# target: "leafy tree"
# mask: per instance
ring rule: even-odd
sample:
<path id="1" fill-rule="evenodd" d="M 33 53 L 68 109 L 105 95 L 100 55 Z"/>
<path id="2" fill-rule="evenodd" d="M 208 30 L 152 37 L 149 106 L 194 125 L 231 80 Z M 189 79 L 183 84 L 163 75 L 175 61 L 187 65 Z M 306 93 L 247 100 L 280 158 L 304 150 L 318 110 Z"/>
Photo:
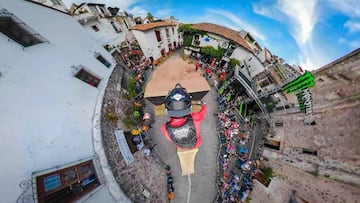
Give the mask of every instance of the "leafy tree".
<path id="1" fill-rule="evenodd" d="M 148 11 L 146 18 L 150 21 L 154 21 L 154 16 L 149 12 Z"/>
<path id="2" fill-rule="evenodd" d="M 218 47 L 218 49 L 216 49 L 211 46 L 205 46 L 200 49 L 201 53 L 203 53 L 203 54 L 211 57 L 212 58 L 217 58 L 215 59 L 220 60 L 224 55 L 226 50 L 224 48 Z"/>
<path id="3" fill-rule="evenodd" d="M 241 62 L 237 59 L 231 58 L 229 64 L 229 66 L 233 68 L 237 66 L 235 65 L 240 66 L 241 66 Z"/>
<path id="4" fill-rule="evenodd" d="M 183 38 L 183 43 L 185 47 L 193 46 L 192 45 L 193 35 L 184 35 Z"/>
<path id="5" fill-rule="evenodd" d="M 136 86 L 136 82 L 135 78 L 129 78 L 128 82 L 128 86 L 127 90 L 129 94 L 130 99 L 131 98 L 134 98 L 136 96 L 136 92 L 135 88 Z"/>
<path id="6" fill-rule="evenodd" d="M 192 46 L 192 41 L 194 37 L 195 34 L 198 34 L 202 36 L 206 34 L 206 32 L 204 31 L 192 28 L 192 24 L 181 24 L 180 26 L 179 24 L 178 32 L 182 32 L 183 33 L 184 45 L 185 46 Z"/>
<path id="7" fill-rule="evenodd" d="M 271 179 L 273 176 L 273 169 L 270 167 L 265 167 L 261 169 L 261 170 L 263 174 L 264 179 L 266 183 L 269 183 Z"/>

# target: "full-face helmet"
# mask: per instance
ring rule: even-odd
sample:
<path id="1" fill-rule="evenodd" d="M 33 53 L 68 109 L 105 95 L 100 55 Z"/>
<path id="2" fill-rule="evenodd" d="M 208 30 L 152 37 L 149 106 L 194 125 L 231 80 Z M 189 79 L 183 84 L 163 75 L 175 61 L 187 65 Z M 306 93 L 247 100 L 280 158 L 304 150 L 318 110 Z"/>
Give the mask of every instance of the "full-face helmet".
<path id="1" fill-rule="evenodd" d="M 189 94 L 187 92 L 185 88 L 183 88 L 179 83 L 177 84 L 176 84 L 175 88 L 171 90 L 165 99 L 165 106 L 167 113 L 170 117 L 175 117 L 177 118 L 186 116 L 190 114 L 191 112 L 191 98 Z"/>

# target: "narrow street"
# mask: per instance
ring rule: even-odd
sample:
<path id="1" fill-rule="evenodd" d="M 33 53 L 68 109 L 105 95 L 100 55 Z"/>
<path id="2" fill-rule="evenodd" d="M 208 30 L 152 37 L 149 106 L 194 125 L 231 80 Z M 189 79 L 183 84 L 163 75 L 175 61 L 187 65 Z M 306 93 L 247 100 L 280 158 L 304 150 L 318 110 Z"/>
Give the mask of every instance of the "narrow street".
<path id="1" fill-rule="evenodd" d="M 153 151 L 162 161 L 166 165 L 170 165 L 172 169 L 172 175 L 174 179 L 174 202 L 212 202 L 215 200 L 217 192 L 216 181 L 218 144 L 218 137 L 216 129 L 216 118 L 212 115 L 218 111 L 217 104 L 215 98 L 215 94 L 211 89 L 203 99 L 203 100 L 207 105 L 207 112 L 205 118 L 201 124 L 201 135 L 203 140 L 203 144 L 200 148 L 196 156 L 195 163 L 195 173 L 188 176 L 182 176 L 180 164 L 176 151 L 175 145 L 167 141 L 161 132 L 161 125 L 167 121 L 168 116 L 164 115 L 155 116 L 155 122 L 149 132 L 150 137 L 152 141 L 156 146 Z M 146 109 L 151 112 L 153 107 L 151 103 L 147 102 Z M 181 57 L 181 51 L 171 56 L 174 57 Z M 169 59 L 161 65 L 166 65 L 171 59 L 170 57 Z"/>

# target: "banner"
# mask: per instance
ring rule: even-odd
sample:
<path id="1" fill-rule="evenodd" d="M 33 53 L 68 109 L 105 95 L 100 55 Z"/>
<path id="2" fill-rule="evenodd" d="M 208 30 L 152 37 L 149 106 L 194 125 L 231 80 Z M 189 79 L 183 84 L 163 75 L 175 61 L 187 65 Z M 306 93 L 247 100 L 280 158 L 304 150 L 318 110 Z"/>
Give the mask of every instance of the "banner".
<path id="1" fill-rule="evenodd" d="M 286 93 L 290 93 L 295 92 L 298 102 L 300 110 L 300 111 L 305 113 L 304 122 L 307 125 L 314 125 L 316 124 L 313 116 L 312 98 L 311 93 L 309 88 L 314 86 L 315 85 L 314 78 L 310 72 L 306 71 L 305 73 L 294 80 L 283 86 L 283 89 Z"/>
<path id="2" fill-rule="evenodd" d="M 115 136 L 121 153 L 127 165 L 128 165 L 135 160 L 130 150 L 127 142 L 123 131 L 121 130 L 116 130 L 115 132 Z"/>
<path id="3" fill-rule="evenodd" d="M 307 88 L 313 87 L 315 85 L 314 78 L 310 72 L 308 71 L 306 71 L 305 74 L 302 75 L 298 77 L 298 78 L 283 86 L 284 91 L 287 93 L 289 93 L 303 90 Z"/>

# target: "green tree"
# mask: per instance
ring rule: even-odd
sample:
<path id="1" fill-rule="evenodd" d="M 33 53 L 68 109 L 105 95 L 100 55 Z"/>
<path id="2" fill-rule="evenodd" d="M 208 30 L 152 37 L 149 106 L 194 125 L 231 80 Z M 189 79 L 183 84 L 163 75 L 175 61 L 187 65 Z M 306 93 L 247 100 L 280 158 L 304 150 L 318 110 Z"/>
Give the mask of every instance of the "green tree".
<path id="1" fill-rule="evenodd" d="M 237 66 L 235 65 L 240 66 L 241 66 L 241 62 L 237 59 L 231 58 L 229 64 L 229 65 L 231 68 L 235 68 Z"/>
<path id="2" fill-rule="evenodd" d="M 199 35 L 203 36 L 207 33 L 204 31 L 192 28 L 192 24 L 181 24 L 180 26 L 179 24 L 178 32 L 182 32 L 183 33 L 184 45 L 186 47 L 192 46 L 192 42 L 195 34 L 199 34 Z"/>
<path id="3" fill-rule="evenodd" d="M 194 33 L 197 31 L 191 27 L 193 25 L 191 24 L 181 24 L 180 26 L 179 24 L 178 32 L 189 33 Z"/>
<path id="4" fill-rule="evenodd" d="M 261 169 L 261 170 L 263 174 L 264 179 L 266 183 L 269 183 L 271 179 L 273 176 L 273 169 L 270 167 L 265 167 Z"/>
<path id="5" fill-rule="evenodd" d="M 203 54 L 211 57 L 212 58 L 217 58 L 215 59 L 220 60 L 224 55 L 226 50 L 224 48 L 218 47 L 218 49 L 216 49 L 211 46 L 205 46 L 200 49 L 201 53 L 203 53 Z"/>
<path id="6" fill-rule="evenodd" d="M 129 78 L 128 82 L 128 86 L 127 91 L 128 91 L 128 95 L 130 98 L 134 98 L 136 95 L 137 94 L 135 89 L 136 83 L 136 82 L 135 78 Z"/>
<path id="7" fill-rule="evenodd" d="M 146 18 L 150 21 L 154 21 L 154 16 L 149 12 L 148 11 Z"/>

